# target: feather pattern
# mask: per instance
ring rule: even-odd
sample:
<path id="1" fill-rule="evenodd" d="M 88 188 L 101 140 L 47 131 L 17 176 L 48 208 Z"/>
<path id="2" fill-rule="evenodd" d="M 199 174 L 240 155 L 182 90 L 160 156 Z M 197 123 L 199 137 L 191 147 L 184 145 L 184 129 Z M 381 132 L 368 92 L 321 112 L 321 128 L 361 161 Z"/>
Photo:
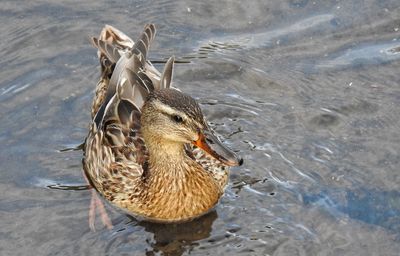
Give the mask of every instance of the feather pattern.
<path id="1" fill-rule="evenodd" d="M 156 175 L 160 168 L 154 167 L 150 170 L 149 150 L 145 142 L 141 125 L 142 110 L 151 93 L 171 87 L 174 64 L 174 57 L 169 58 L 161 74 L 147 59 L 150 46 L 156 33 L 154 24 L 148 24 L 136 42 L 112 26 L 106 25 L 98 38 L 92 37 L 92 43 L 97 49 L 101 67 L 101 78 L 97 85 L 92 107 L 92 116 L 93 120 L 85 143 L 84 168 L 86 175 L 96 190 L 108 200 L 132 214 L 141 216 L 149 220 L 167 222 L 184 221 L 202 215 L 211 209 L 219 199 L 227 182 L 228 170 L 223 164 L 194 145 L 185 144 L 185 162 L 175 166 L 166 166 L 172 171 L 165 173 L 163 177 Z M 186 112 L 186 116 L 194 118 L 200 123 L 204 122 L 201 112 L 193 100 L 178 102 L 173 102 L 174 99 L 166 97 L 167 101 L 172 101 L 170 107 Z M 175 196 L 175 186 L 179 188 L 179 196 Z M 185 175 L 180 178 L 172 175 L 180 175 Z M 165 107 L 167 112 L 172 108 Z M 186 175 L 191 176 L 189 180 Z"/>

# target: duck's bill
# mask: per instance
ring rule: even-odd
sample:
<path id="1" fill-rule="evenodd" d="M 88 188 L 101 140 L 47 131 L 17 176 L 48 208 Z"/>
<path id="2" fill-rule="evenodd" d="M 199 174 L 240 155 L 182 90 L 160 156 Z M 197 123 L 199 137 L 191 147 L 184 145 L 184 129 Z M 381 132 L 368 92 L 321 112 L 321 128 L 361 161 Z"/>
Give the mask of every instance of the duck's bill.
<path id="1" fill-rule="evenodd" d="M 193 144 L 202 149 L 221 162 L 226 165 L 231 166 L 238 166 L 242 164 L 244 160 L 239 157 L 231 150 L 222 144 L 216 136 L 209 130 L 206 130 L 199 134 L 199 139 L 193 142 Z"/>

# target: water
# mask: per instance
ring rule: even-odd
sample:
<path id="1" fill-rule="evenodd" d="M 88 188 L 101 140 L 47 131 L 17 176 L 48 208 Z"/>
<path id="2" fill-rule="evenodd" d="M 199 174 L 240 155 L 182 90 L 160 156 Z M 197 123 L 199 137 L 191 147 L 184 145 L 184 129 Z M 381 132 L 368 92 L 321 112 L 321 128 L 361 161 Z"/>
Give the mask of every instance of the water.
<path id="1" fill-rule="evenodd" d="M 301 255 L 398 255 L 400 248 L 400 157 L 399 111 L 400 95 L 400 4 L 397 0 L 337 1 L 296 1 L 247 2 L 216 1 L 212 3 L 169 1 L 62 2 L 3 1 L 0 13 L 2 39 L 0 43 L 1 64 L 0 75 L 0 226 L 0 251 L 2 255 Z M 88 36 L 97 35 L 104 24 L 112 24 L 135 38 L 147 22 L 157 23 L 158 33 L 149 58 L 161 61 L 173 54 L 184 63 L 176 64 L 174 84 L 198 99 L 214 129 L 224 137 L 226 143 L 244 157 L 245 165 L 232 170 L 229 188 L 214 212 L 193 222 L 177 225 L 164 225 L 139 222 L 106 204 L 114 229 L 103 228 L 98 218 L 95 232 L 90 231 L 87 220 L 90 198 L 81 170 L 82 151 L 59 151 L 63 149 L 77 147 L 85 139 L 90 118 L 90 106 L 99 72 L 95 49 L 89 44 Z"/>

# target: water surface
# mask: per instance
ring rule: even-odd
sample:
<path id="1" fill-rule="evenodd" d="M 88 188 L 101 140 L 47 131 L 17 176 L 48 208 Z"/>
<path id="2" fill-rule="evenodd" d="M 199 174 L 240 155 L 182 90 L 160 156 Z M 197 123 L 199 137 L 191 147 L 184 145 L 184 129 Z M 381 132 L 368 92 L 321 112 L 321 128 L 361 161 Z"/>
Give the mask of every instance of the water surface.
<path id="1" fill-rule="evenodd" d="M 0 13 L 2 39 L 0 43 L 1 64 L 0 75 L 0 225 L 0 251 L 2 255 L 311 255 L 397 255 L 400 250 L 400 159 L 398 155 L 400 148 L 400 75 L 400 4 L 397 0 L 337 1 L 296 1 L 246 2 L 218 1 L 210 3 L 168 0 L 164 1 L 88 1 L 79 3 L 72 1 L 3 1 Z M 85 138 L 90 120 L 90 106 L 99 73 L 96 51 L 89 43 L 89 36 L 97 35 L 104 24 L 111 24 L 135 38 L 146 22 L 157 23 L 158 33 L 150 54 L 151 59 L 161 61 L 173 54 L 185 63 L 176 64 L 174 84 L 197 99 L 214 129 L 224 137 L 225 142 L 245 159 L 244 166 L 232 169 L 229 187 L 215 211 L 193 222 L 177 225 L 163 225 L 140 222 L 106 204 L 114 227 L 110 230 L 104 228 L 98 217 L 94 233 L 88 227 L 88 211 L 91 193 L 80 186 L 85 184 L 81 168 L 82 151 L 59 151 L 78 146 Z M 53 189 L 74 186 L 68 190 Z"/>

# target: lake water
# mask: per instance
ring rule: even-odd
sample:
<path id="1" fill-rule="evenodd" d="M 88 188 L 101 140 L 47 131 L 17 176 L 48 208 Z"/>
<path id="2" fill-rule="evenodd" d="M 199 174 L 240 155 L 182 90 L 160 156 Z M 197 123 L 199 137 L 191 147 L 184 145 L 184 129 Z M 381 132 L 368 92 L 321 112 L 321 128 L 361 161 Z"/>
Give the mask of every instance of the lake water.
<path id="1" fill-rule="evenodd" d="M 333 255 L 400 255 L 400 2 L 396 0 L 313 1 L 303 0 L 268 1 L 137 1 L 5 1 L 1 2 L 0 79 L 0 255 Z M 89 230 L 88 213 L 91 191 L 79 187 L 85 184 L 81 165 L 82 151 L 59 151 L 80 145 L 86 136 L 90 119 L 90 106 L 99 73 L 96 51 L 89 43 L 89 36 L 97 36 L 104 24 L 111 24 L 136 39 L 145 23 L 155 22 L 159 31 L 150 53 L 150 60 L 161 61 L 172 55 L 186 63 L 176 64 L 174 85 L 198 99 L 209 121 L 230 147 L 238 151 L 245 161 L 243 166 L 232 169 L 229 187 L 215 211 L 193 222 L 177 225 L 163 225 L 140 222 L 107 204 L 107 209 L 114 227 L 109 231 L 97 217 L 96 232 Z"/>

